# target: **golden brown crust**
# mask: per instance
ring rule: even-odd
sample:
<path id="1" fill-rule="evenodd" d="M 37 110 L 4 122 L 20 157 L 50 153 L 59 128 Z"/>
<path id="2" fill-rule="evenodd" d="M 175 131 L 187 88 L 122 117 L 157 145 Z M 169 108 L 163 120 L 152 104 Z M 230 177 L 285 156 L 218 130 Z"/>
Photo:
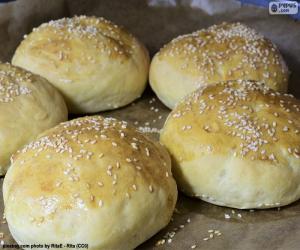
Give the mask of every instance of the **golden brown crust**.
<path id="1" fill-rule="evenodd" d="M 89 230 L 98 231 L 98 239 L 93 240 L 89 237 L 82 237 L 86 241 L 90 241 L 91 245 L 99 245 L 99 249 L 112 249 L 118 243 L 119 247 L 124 243 L 118 241 L 127 233 L 128 241 L 123 244 L 124 249 L 137 245 L 167 224 L 174 208 L 177 197 L 176 184 L 172 177 L 169 156 L 166 150 L 161 146 L 151 141 L 142 134 L 137 132 L 126 123 L 110 118 L 103 118 L 99 116 L 91 116 L 77 119 L 63 123 L 41 135 L 38 139 L 24 147 L 14 158 L 11 171 L 9 172 L 4 184 L 4 198 L 6 206 L 8 223 L 16 230 L 17 223 L 10 216 L 22 218 L 32 217 L 25 222 L 35 228 L 41 225 L 50 225 L 49 228 L 59 221 L 60 216 L 65 213 L 72 213 L 78 210 L 83 216 L 90 216 L 94 213 L 98 215 L 95 219 L 94 225 L 88 224 Z M 111 235 L 103 233 L 106 229 L 100 227 L 111 228 L 116 228 L 116 232 Z M 137 230 L 145 233 L 136 238 L 131 238 L 130 234 L 132 230 L 136 235 Z M 57 236 L 57 241 L 63 237 L 61 231 L 51 232 Z M 156 199 L 157 205 L 147 204 L 152 199 Z M 135 217 L 143 216 L 145 213 L 145 218 L 135 222 Z M 146 222 L 147 215 L 158 216 Z M 124 226 L 124 232 L 117 233 L 119 226 Z M 141 229 L 143 223 L 149 223 L 149 228 Z M 104 247 L 107 239 L 114 242 Z M 14 205 L 16 200 L 22 200 L 18 206 Z M 33 211 L 28 211 L 28 205 L 34 207 Z M 130 206 L 135 208 L 131 211 L 127 211 Z M 112 214 L 115 208 L 119 214 Z M 144 204 L 136 207 L 136 203 Z M 20 235 L 16 238 L 22 240 Z M 39 240 L 46 237 L 40 236 Z M 80 224 L 77 231 L 80 231 Z M 157 207 L 162 211 L 157 211 Z M 113 220 L 108 219 L 113 216 Z M 69 240 L 73 240 L 72 236 Z"/>
<path id="2" fill-rule="evenodd" d="M 155 145 L 141 133 L 137 133 L 124 122 L 120 122 L 116 120 L 96 116 L 81 118 L 63 123 L 48 131 L 37 140 L 29 144 L 14 156 L 13 160 L 15 185 L 11 186 L 8 192 L 15 192 L 14 189 L 24 190 L 24 195 L 39 198 L 41 193 L 61 195 L 62 201 L 66 205 L 73 206 L 75 193 L 70 190 L 80 190 L 83 200 L 87 206 L 97 206 L 97 200 L 91 200 L 90 196 L 100 197 L 108 205 L 115 196 L 121 196 L 125 198 L 135 192 L 134 184 L 138 190 L 138 181 L 142 181 L 142 185 L 152 186 L 154 190 L 156 186 L 167 188 L 169 181 L 167 176 L 171 176 L 170 161 L 167 153 L 160 145 Z M 37 167 L 44 164 L 50 167 Z M 105 188 L 98 184 L 101 182 Z"/>
<path id="3" fill-rule="evenodd" d="M 212 162 L 219 158 L 224 160 L 218 162 L 221 168 L 227 168 L 226 162 L 231 160 L 231 166 L 236 165 L 238 170 L 224 170 L 224 172 L 231 172 L 244 171 L 244 175 L 253 176 L 253 186 L 258 185 L 262 192 L 281 193 L 271 202 L 255 200 L 249 202 L 247 195 L 241 200 L 236 203 L 236 207 L 243 207 L 243 202 L 249 206 L 256 206 L 260 203 L 266 203 L 273 206 L 280 204 L 284 205 L 293 201 L 298 198 L 300 194 L 299 181 L 297 181 L 300 161 L 300 118 L 300 101 L 289 95 L 273 91 L 262 83 L 241 80 L 225 82 L 201 88 L 190 95 L 177 105 L 168 118 L 161 135 L 161 141 L 169 150 L 179 171 L 183 171 L 184 165 L 193 162 L 193 168 L 207 178 L 213 179 L 214 172 L 217 168 Z M 242 187 L 245 176 L 236 176 L 232 178 L 232 185 L 236 180 Z M 281 179 L 278 173 L 285 177 L 285 172 L 291 175 L 292 189 L 288 180 Z M 196 194 L 192 188 L 187 188 L 188 183 L 184 183 L 188 193 L 195 195 L 201 195 L 205 192 Z M 206 168 L 198 165 L 207 158 L 208 170 L 202 170 Z M 213 197 L 220 195 L 222 190 L 215 190 L 209 194 Z M 268 175 L 271 179 L 260 183 L 262 176 Z M 212 183 L 205 191 L 211 191 L 216 183 Z M 264 190 L 267 186 L 274 187 L 274 190 Z M 227 198 L 218 198 L 220 203 Z M 203 183 L 193 183 L 200 187 Z M 290 189 L 282 196 L 285 189 Z M 260 170 L 255 168 L 261 164 Z M 201 192 L 201 187 L 196 191 Z M 241 178 L 240 181 L 233 178 Z M 226 205 L 235 206 L 230 203 Z"/>
<path id="4" fill-rule="evenodd" d="M 122 28 L 103 18 L 80 16 L 76 16 L 72 18 L 65 18 L 45 23 L 36 28 L 28 35 L 25 38 L 17 49 L 12 60 L 13 64 L 23 67 L 46 78 L 60 90 L 64 95 L 70 110 L 74 113 L 87 113 L 116 108 L 127 104 L 141 95 L 145 87 L 149 64 L 149 57 L 146 48 L 134 37 Z"/>
<path id="5" fill-rule="evenodd" d="M 96 52 L 104 54 L 112 59 L 123 61 L 131 57 L 131 55 L 134 51 L 132 44 L 135 39 L 132 35 L 125 31 L 123 28 L 116 25 L 110 21 L 100 17 L 75 16 L 74 18 L 64 18 L 46 23 L 42 24 L 38 28 L 34 28 L 32 33 L 29 36 L 39 35 L 37 36 L 41 37 L 45 36 L 45 38 L 39 41 L 35 41 L 33 53 L 39 53 L 44 50 L 57 55 L 60 63 L 68 63 L 73 62 L 79 59 L 71 53 L 72 51 L 71 45 L 76 43 L 91 43 L 94 47 Z M 82 63 L 87 63 L 92 61 L 93 59 L 87 55 L 82 54 Z M 95 57 L 94 59 L 102 60 L 99 57 Z M 63 50 L 58 51 L 59 47 Z M 26 36 L 24 37 L 27 39 L 30 37 Z"/>
<path id="6" fill-rule="evenodd" d="M 263 81 L 272 89 L 283 92 L 287 91 L 288 79 L 289 73 L 287 67 L 275 45 L 254 30 L 240 23 L 223 23 L 219 25 L 214 25 L 208 28 L 185 35 L 179 36 L 163 47 L 155 57 L 151 64 L 150 75 L 150 82 L 154 89 L 163 100 L 166 99 L 167 105 L 173 107 L 175 101 L 179 101 L 179 97 L 168 97 L 168 93 L 162 93 L 164 88 L 159 85 L 167 85 L 170 72 L 166 72 L 166 76 L 162 75 L 162 66 L 166 70 L 177 72 L 182 78 L 177 77 L 178 81 L 181 80 L 178 84 L 186 85 L 187 91 L 191 92 L 201 85 L 214 83 L 222 81 L 242 79 L 255 80 Z M 177 82 L 172 84 L 176 88 Z"/>

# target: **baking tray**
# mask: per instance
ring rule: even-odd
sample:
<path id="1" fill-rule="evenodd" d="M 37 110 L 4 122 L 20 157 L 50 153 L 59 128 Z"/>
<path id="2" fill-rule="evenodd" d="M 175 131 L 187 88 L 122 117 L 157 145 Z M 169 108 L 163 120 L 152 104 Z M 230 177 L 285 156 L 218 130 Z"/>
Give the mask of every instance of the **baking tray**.
<path id="1" fill-rule="evenodd" d="M 280 49 L 292 73 L 290 79 L 289 92 L 300 98 L 300 23 L 286 16 L 270 16 L 266 9 L 253 6 L 243 5 L 236 1 L 230 0 L 147 0 L 130 0 L 126 1 L 118 0 L 57 0 L 53 1 L 43 0 L 20 0 L 0 5 L 0 60 L 9 61 L 16 47 L 24 35 L 34 27 L 45 21 L 62 17 L 82 14 L 99 16 L 103 16 L 125 27 L 142 41 L 147 46 L 152 56 L 164 44 L 178 35 L 191 32 L 224 21 L 240 21 L 259 31 L 274 42 Z M 300 249 L 300 201 L 280 209 L 254 210 L 240 210 L 217 206 L 195 199 L 187 197 L 180 193 L 176 209 L 170 224 L 156 235 L 136 249 L 172 249 L 176 250 L 189 249 L 238 249 L 247 250 L 260 249 L 269 250 L 273 249 L 292 250 Z M 126 107 L 113 111 L 100 113 L 107 117 L 113 117 L 127 121 L 157 141 L 159 137 L 159 133 L 170 110 L 159 101 L 148 86 L 142 97 Z M 0 231 L 4 233 L 0 243 L 10 244 L 15 243 L 8 230 L 4 219 L 0 224 Z M 3 213 L 3 202 L 1 198 L 0 208 Z M 0 182 L 2 188 L 2 178 Z"/>

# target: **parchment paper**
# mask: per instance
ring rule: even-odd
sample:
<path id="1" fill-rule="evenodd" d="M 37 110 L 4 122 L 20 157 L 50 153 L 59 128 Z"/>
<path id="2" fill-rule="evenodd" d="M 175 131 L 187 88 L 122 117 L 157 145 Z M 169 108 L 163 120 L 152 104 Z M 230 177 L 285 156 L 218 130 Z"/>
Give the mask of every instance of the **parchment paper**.
<path id="1" fill-rule="evenodd" d="M 177 35 L 191 32 L 224 21 L 241 21 L 256 29 L 277 44 L 292 72 L 290 83 L 289 92 L 300 98 L 300 28 L 300 23 L 286 16 L 270 16 L 267 9 L 249 6 L 241 6 L 239 2 L 231 0 L 135 0 L 20 0 L 0 5 L 0 61 L 10 61 L 12 54 L 24 35 L 43 22 L 53 19 L 81 14 L 103 16 L 125 27 L 142 41 L 147 46 L 152 56 L 164 44 Z M 177 209 L 169 226 L 139 247 L 137 249 L 171 249 L 178 250 L 195 248 L 196 249 L 240 249 L 244 250 L 265 249 L 278 249 L 287 250 L 300 249 L 300 201 L 279 210 L 275 209 L 248 211 L 234 210 L 227 208 L 215 206 L 196 199 L 192 199 L 180 194 Z M 128 121 L 143 130 L 154 128 L 160 129 L 163 125 L 165 119 L 170 111 L 159 101 L 148 87 L 141 99 L 126 107 L 115 111 L 100 113 L 105 116 L 111 116 Z M 0 226 L 0 231 L 4 233 L 3 243 L 14 243 L 6 224 L 2 222 Z M 206 241 L 202 239 L 209 237 L 209 230 L 219 230 L 222 234 Z M 158 133 L 148 133 L 153 139 L 158 139 Z M 158 241 L 165 238 L 166 242 L 159 246 L 155 246 Z M 3 203 L 1 199 L 0 207 L 3 212 Z M 231 217 L 226 219 L 225 214 Z"/>

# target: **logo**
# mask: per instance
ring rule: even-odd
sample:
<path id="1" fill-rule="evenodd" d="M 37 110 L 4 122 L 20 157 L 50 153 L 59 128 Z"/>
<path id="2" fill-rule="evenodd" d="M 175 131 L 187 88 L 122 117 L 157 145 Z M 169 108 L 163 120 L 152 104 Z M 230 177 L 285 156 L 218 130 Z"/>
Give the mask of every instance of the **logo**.
<path id="1" fill-rule="evenodd" d="M 298 13 L 298 2 L 296 1 L 276 1 L 278 2 L 273 1 L 269 3 L 269 14 L 274 15 L 279 15 L 277 14 L 286 15 L 294 15 Z"/>
<path id="2" fill-rule="evenodd" d="M 271 7 L 271 11 L 273 12 L 277 12 L 278 9 L 276 4 L 272 4 Z"/>

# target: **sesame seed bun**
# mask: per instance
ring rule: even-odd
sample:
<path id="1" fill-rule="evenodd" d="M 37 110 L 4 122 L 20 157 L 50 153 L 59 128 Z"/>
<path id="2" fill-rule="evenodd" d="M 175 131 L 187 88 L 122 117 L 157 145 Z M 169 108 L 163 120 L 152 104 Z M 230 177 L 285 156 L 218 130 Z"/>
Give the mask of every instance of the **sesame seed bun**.
<path id="1" fill-rule="evenodd" d="M 47 80 L 40 77 L 20 68 L 11 65 L 7 63 L 0 63 L 0 146 L 1 150 L 0 155 L 0 175 L 5 174 L 9 166 L 9 160 L 12 154 L 16 152 L 21 147 L 33 139 L 39 134 L 45 130 L 50 128 L 67 119 L 67 110 L 66 105 L 62 97 L 56 90 Z"/>
<path id="2" fill-rule="evenodd" d="M 242 209 L 251 208 L 266 208 L 283 206 L 298 200 L 300 195 L 300 101 L 289 95 L 273 91 L 262 83 L 244 80 L 239 80 L 219 83 L 200 88 L 185 98 L 170 114 L 161 133 L 160 141 L 165 145 L 171 154 L 174 165 L 174 175 L 181 190 L 187 194 L 214 204 Z"/>
<path id="3" fill-rule="evenodd" d="M 17 49 L 13 58 L 12 63 L 44 77 L 50 81 L 53 85 L 59 89 L 65 98 L 69 109 L 71 113 L 90 113 L 113 109 L 126 105 L 141 96 L 146 84 L 148 74 L 149 62 L 149 57 L 146 48 L 134 37 L 122 28 L 103 18 L 80 16 L 76 16 L 72 18 L 65 18 L 45 23 L 32 31 L 22 42 Z"/>
<path id="4" fill-rule="evenodd" d="M 243 79 L 260 81 L 264 82 L 271 88 L 277 91 L 283 92 L 287 91 L 289 73 L 287 67 L 275 45 L 254 30 L 240 23 L 222 23 L 190 34 L 179 36 L 163 47 L 154 57 L 151 63 L 150 70 L 150 83 L 152 88 L 162 102 L 167 106 L 172 109 L 180 99 L 204 84 L 210 84 L 222 81 Z"/>
<path id="5" fill-rule="evenodd" d="M 21 244 L 68 243 L 81 243 L 89 245 L 89 249 L 122 250 L 133 249 L 168 224 L 175 206 L 177 195 L 177 188 L 171 172 L 170 158 L 166 150 L 159 144 L 152 141 L 123 122 L 110 118 L 103 118 L 99 116 L 93 116 L 72 120 L 61 124 L 45 132 L 15 155 L 10 169 L 5 178 L 3 186 L 5 210 L 6 218 L 11 232 L 16 241 Z"/>

